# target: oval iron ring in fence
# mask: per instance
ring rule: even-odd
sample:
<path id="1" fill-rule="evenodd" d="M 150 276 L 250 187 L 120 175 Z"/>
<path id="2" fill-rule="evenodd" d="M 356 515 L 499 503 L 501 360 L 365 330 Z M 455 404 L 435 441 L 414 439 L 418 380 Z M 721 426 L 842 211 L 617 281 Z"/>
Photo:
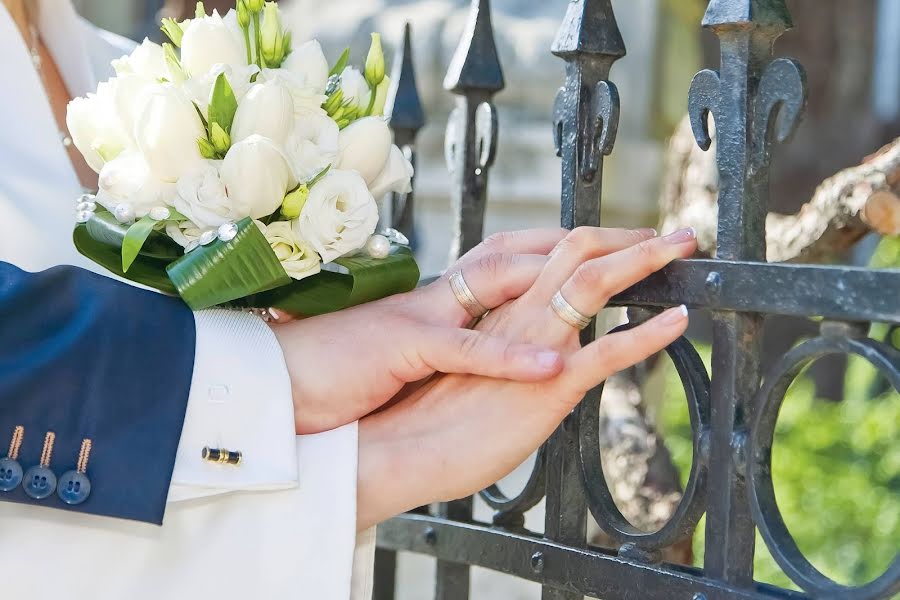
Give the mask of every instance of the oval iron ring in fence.
<path id="1" fill-rule="evenodd" d="M 840 598 L 844 600 L 887 600 L 900 592 L 900 552 L 896 555 L 886 571 L 878 578 L 862 586 L 852 587 L 842 585 L 825 576 L 804 556 L 787 527 L 777 504 L 771 472 L 771 457 L 774 434 L 778 416 L 788 388 L 804 368 L 820 357 L 831 354 L 857 355 L 866 359 L 884 374 L 896 390 L 900 391 L 900 351 L 872 339 L 825 335 L 805 342 L 790 351 L 767 373 L 755 405 L 755 415 L 750 438 L 750 458 L 747 467 L 750 486 L 750 499 L 753 518 L 770 552 L 784 572 L 801 588 L 816 597 Z"/>
<path id="2" fill-rule="evenodd" d="M 489 506 L 497 511 L 493 518 L 494 524 L 511 527 L 524 527 L 524 513 L 534 507 L 543 499 L 546 489 L 546 472 L 545 451 L 546 445 L 542 445 L 536 454 L 535 463 L 528 480 L 520 492 L 512 498 L 508 497 L 502 492 L 497 484 L 492 485 L 480 492 L 480 496 Z"/>
<path id="3" fill-rule="evenodd" d="M 579 453 L 584 488 L 591 513 L 603 531 L 619 544 L 631 544 L 643 551 L 656 551 L 672 545 L 691 535 L 705 510 L 709 446 L 710 410 L 710 381 L 705 366 L 695 348 L 684 336 L 665 349 L 673 363 L 685 389 L 692 430 L 693 448 L 691 471 L 679 506 L 666 524 L 655 532 L 645 532 L 631 524 L 616 505 L 604 473 L 599 455 L 599 393 L 584 404 L 581 413 Z M 613 329 L 610 333 L 628 330 L 637 324 L 631 323 Z"/>

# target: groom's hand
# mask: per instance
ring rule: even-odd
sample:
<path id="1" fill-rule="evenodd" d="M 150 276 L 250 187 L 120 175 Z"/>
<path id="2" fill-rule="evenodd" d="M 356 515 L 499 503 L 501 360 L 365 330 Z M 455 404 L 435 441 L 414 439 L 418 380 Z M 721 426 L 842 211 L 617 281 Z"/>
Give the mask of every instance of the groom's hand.
<path id="1" fill-rule="evenodd" d="M 331 429 L 358 419 L 381 407 L 408 383 L 419 381 L 437 372 L 471 374 L 506 380 L 537 382 L 557 376 L 563 366 L 559 350 L 529 341 L 512 340 L 503 335 L 473 331 L 463 328 L 471 319 L 455 297 L 445 277 L 424 288 L 338 313 L 272 326 L 283 349 L 291 376 L 298 433 L 313 433 Z M 498 307 L 530 290 L 547 263 L 547 254 L 568 234 L 563 229 L 543 229 L 495 235 L 461 259 L 448 273 L 460 270 L 479 302 L 489 309 Z M 636 243 L 651 236 L 650 232 L 613 231 L 619 247 Z"/>

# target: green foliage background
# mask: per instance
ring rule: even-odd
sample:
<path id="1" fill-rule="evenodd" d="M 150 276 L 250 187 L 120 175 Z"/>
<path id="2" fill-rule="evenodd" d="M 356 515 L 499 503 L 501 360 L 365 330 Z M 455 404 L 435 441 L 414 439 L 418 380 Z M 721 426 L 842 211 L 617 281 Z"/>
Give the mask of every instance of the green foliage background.
<path id="1" fill-rule="evenodd" d="M 772 469 L 778 504 L 799 547 L 817 568 L 840 583 L 860 585 L 882 574 L 900 547 L 900 394 L 888 387 L 868 362 L 852 357 L 848 369 L 842 403 L 816 398 L 813 382 L 803 374 L 792 386 L 781 411 L 776 430 Z M 665 398 L 658 415 L 659 425 L 673 458 L 686 478 L 691 462 L 690 428 L 682 387 L 670 361 L 665 361 L 662 375 Z M 757 534 L 755 572 L 756 580 L 796 589 L 780 569 Z M 900 239 L 883 240 L 872 262 L 873 267 L 890 268 L 900 266 Z M 695 536 L 696 565 L 702 566 L 704 521 Z M 870 335 L 883 340 L 889 328 L 877 323 Z M 702 346 L 697 349 L 710 369 L 710 347 Z M 900 338 L 890 341 L 900 348 Z"/>

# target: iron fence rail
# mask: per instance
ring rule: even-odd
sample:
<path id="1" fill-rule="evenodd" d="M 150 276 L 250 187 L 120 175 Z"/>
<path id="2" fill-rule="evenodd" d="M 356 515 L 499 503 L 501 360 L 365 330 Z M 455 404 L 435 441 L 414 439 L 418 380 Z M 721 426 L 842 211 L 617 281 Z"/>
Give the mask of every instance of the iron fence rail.
<path id="1" fill-rule="evenodd" d="M 541 449 L 524 490 L 510 499 L 494 485 L 480 494 L 496 513 L 491 524 L 473 522 L 472 497 L 398 517 L 379 527 L 375 600 L 394 599 L 396 551 L 416 552 L 438 558 L 434 598 L 441 600 L 463 600 L 469 597 L 469 566 L 481 566 L 540 583 L 544 600 L 576 600 L 586 595 L 606 600 L 834 598 L 845 600 L 881 600 L 900 593 L 900 558 L 896 557 L 881 578 L 860 587 L 845 587 L 824 576 L 803 556 L 784 524 L 775 500 L 771 472 L 771 447 L 778 412 L 786 390 L 805 364 L 826 353 L 856 354 L 869 360 L 900 390 L 900 351 L 866 337 L 869 322 L 900 323 L 900 271 L 766 263 L 765 227 L 773 145 L 786 142 L 801 119 L 807 101 L 804 68 L 791 59 L 773 59 L 773 42 L 793 25 L 785 0 L 711 0 L 702 23 L 720 38 L 721 69 L 700 71 L 691 84 L 688 107 L 695 138 L 703 150 L 711 147 L 707 121 L 714 117 L 718 132 L 717 162 L 720 182 L 717 259 L 679 261 L 614 299 L 614 304 L 631 307 L 632 320 L 639 321 L 666 307 L 683 304 L 710 312 L 713 318 L 712 371 L 709 375 L 691 343 L 684 337 L 667 349 L 685 388 L 693 433 L 693 465 L 681 504 L 667 525 L 653 534 L 634 529 L 617 509 L 600 466 L 598 416 L 601 389 L 592 390 Z M 610 0 L 571 0 L 551 52 L 566 62 L 566 78 L 553 107 L 552 134 L 562 165 L 561 222 L 565 228 L 600 224 L 603 157 L 614 149 L 620 106 L 618 91 L 609 76 L 612 64 L 626 53 Z M 489 0 L 472 0 L 470 19 L 445 80 L 445 87 L 459 97 L 446 131 L 446 158 L 454 182 L 450 193 L 456 218 L 452 258 L 475 246 L 482 238 L 489 172 L 497 151 L 497 109 L 492 100 L 505 84 L 494 39 Z M 408 27 L 389 110 L 398 143 L 414 161 L 416 136 L 425 121 L 415 85 Z M 820 336 L 792 349 L 765 374 L 760 371 L 760 330 L 765 314 L 823 317 Z M 805 593 L 797 593 L 753 581 L 754 540 L 757 528 L 780 567 Z M 660 550 L 687 538 L 706 514 L 704 569 L 660 563 Z M 409 233 L 414 228 L 412 194 L 393 198 L 393 225 Z M 524 530 L 524 512 L 546 498 L 546 521 L 543 535 Z M 618 548 L 590 548 L 585 537 L 589 512 Z M 583 343 L 594 338 L 592 326 L 583 334 Z"/>

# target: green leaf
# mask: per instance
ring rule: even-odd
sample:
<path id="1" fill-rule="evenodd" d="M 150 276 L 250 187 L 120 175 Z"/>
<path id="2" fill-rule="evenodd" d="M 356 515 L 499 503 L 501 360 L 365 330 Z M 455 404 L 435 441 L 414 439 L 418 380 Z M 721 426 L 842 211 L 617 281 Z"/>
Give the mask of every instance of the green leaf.
<path id="1" fill-rule="evenodd" d="M 116 275 L 135 282 L 171 295 L 177 295 L 177 291 L 167 275 L 166 270 L 167 261 L 141 255 L 133 262 L 127 274 L 122 269 L 122 263 L 121 252 L 119 248 L 97 240 L 89 232 L 88 226 L 80 223 L 73 232 L 73 241 L 76 248 L 81 254 Z"/>
<path id="2" fill-rule="evenodd" d="M 180 24 L 175 20 L 171 18 L 164 18 L 161 22 L 161 30 L 170 40 L 175 47 L 180 47 L 184 31 Z"/>
<path id="3" fill-rule="evenodd" d="M 265 237 L 251 219 L 247 218 L 237 223 L 238 231 L 236 237 L 227 243 L 217 240 L 208 245 L 199 247 L 168 266 L 167 271 L 172 282 L 183 300 L 194 310 L 198 310 L 232 302 L 281 286 L 289 284 L 291 280 L 284 270 Z"/>
<path id="4" fill-rule="evenodd" d="M 118 222 L 112 214 L 107 211 L 98 209 L 91 219 L 83 226 L 88 234 L 94 241 L 114 249 L 119 255 L 128 231 L 128 227 Z M 157 259 L 168 263 L 183 256 L 183 250 L 178 244 L 162 233 L 153 230 L 141 249 L 140 254 L 149 258 Z M 175 220 L 184 220 L 184 216 L 170 208 Z M 117 262 L 121 267 L 122 262 L 120 258 Z"/>
<path id="5" fill-rule="evenodd" d="M 226 131 L 230 133 L 234 117 L 238 104 L 232 88 L 229 83 L 224 73 L 220 73 L 215 82 L 211 96 L 208 112 L 208 120 L 210 124 L 217 123 Z"/>
<path id="6" fill-rule="evenodd" d="M 127 273 L 130 267 L 139 254 L 143 246 L 154 229 L 158 222 L 147 215 L 129 227 L 123 239 L 121 250 L 122 266 L 123 272 Z"/>
<path id="7" fill-rule="evenodd" d="M 351 49 L 348 47 L 344 49 L 344 50 L 338 60 L 330 71 L 329 76 L 341 74 L 346 67 L 349 62 Z"/>
<path id="8" fill-rule="evenodd" d="M 346 274 L 327 271 L 273 290 L 249 299 L 251 305 L 258 307 L 274 307 L 299 316 L 312 316 L 334 312 L 392 295 L 409 291 L 415 288 L 419 279 L 419 270 L 411 251 L 406 248 L 399 248 L 385 259 L 375 259 L 365 256 L 338 259 L 336 263 L 348 270 Z"/>
<path id="9" fill-rule="evenodd" d="M 320 181 L 331 169 L 333 165 L 329 164 L 312 178 L 306 185 L 310 188 Z"/>

